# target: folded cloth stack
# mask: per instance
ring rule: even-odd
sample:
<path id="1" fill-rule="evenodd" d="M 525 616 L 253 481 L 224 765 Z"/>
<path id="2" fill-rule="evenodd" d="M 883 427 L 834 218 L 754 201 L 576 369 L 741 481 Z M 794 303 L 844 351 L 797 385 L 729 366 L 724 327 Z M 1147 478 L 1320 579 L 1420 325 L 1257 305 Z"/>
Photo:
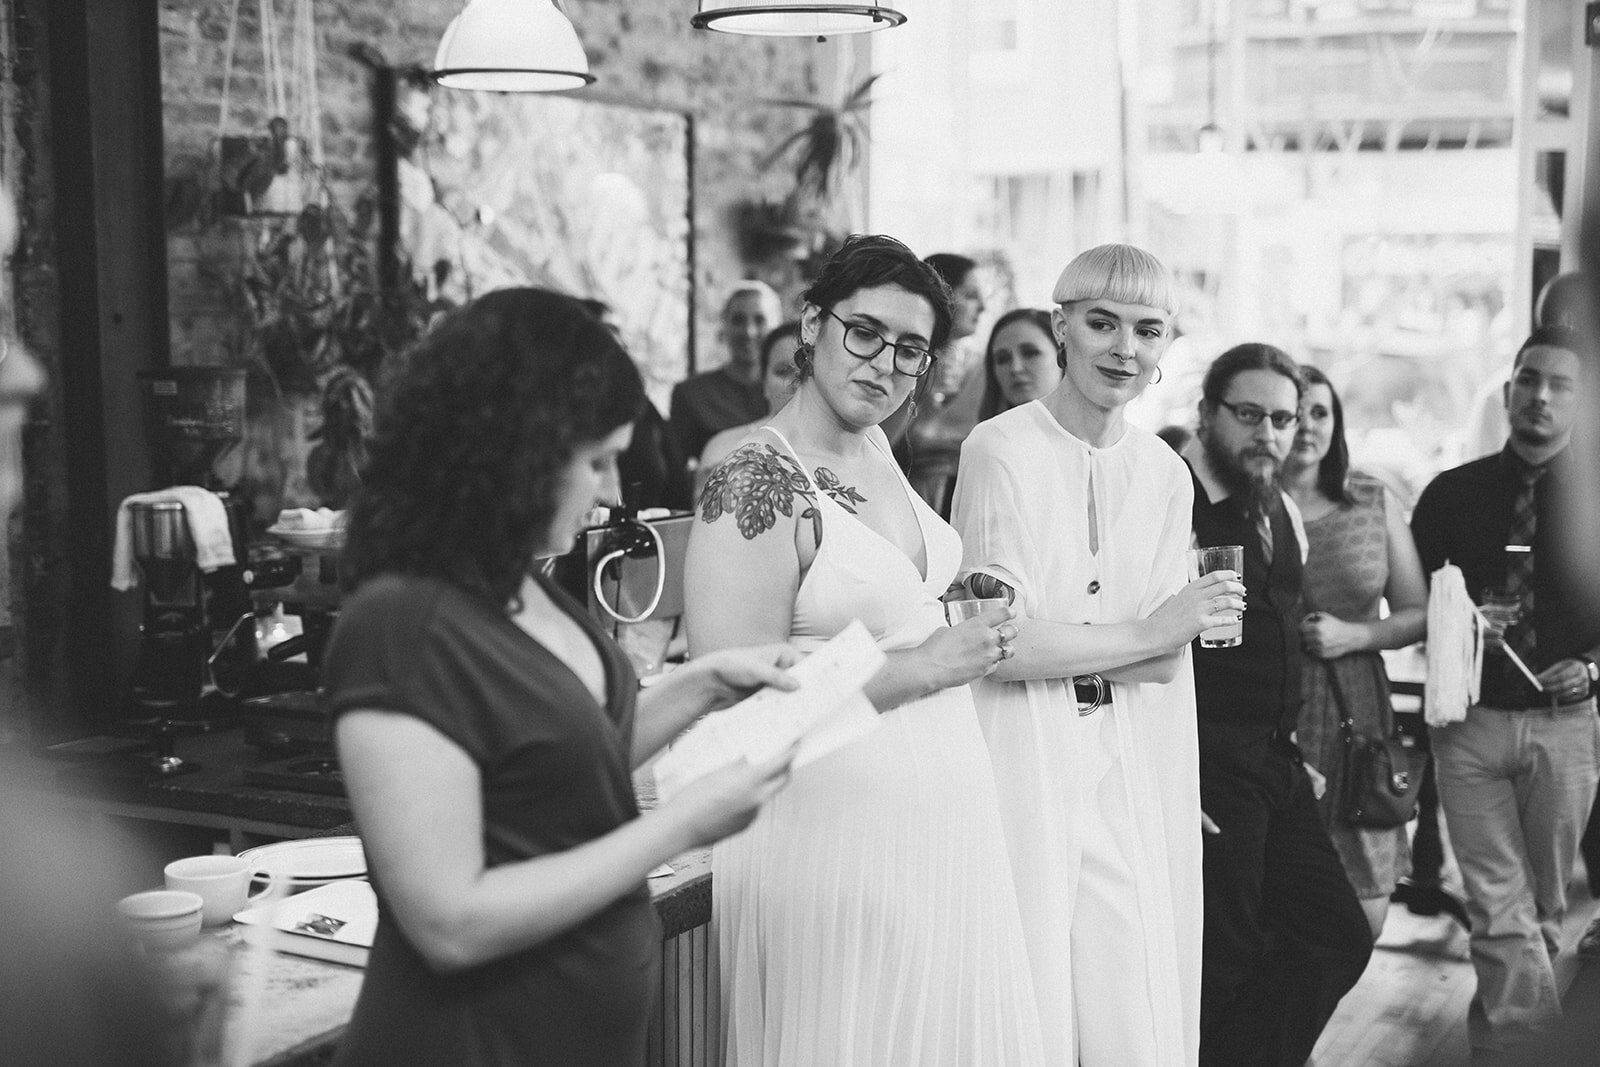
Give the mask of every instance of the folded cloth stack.
<path id="1" fill-rule="evenodd" d="M 1425 719 L 1431 727 L 1465 720 L 1468 706 L 1478 701 L 1484 649 L 1483 633 L 1478 612 L 1467 591 L 1462 573 L 1458 567 L 1447 564 L 1432 574 L 1428 609 L 1426 653 Z"/>
<path id="2" fill-rule="evenodd" d="M 175 501 L 182 504 L 191 537 L 196 549 L 196 564 L 206 573 L 237 563 L 225 505 L 216 493 L 199 486 L 174 486 L 165 489 L 132 495 L 123 500 L 118 509 L 112 563 L 111 586 L 118 591 L 132 590 L 138 579 L 133 553 L 131 506 L 137 504 Z"/>

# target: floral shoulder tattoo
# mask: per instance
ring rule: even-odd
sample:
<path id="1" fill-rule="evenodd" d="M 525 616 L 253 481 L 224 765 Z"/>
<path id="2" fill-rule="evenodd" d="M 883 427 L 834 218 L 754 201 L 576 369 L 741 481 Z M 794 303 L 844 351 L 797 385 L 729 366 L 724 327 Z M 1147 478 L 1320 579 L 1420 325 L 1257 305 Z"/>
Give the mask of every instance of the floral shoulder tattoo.
<path id="1" fill-rule="evenodd" d="M 711 473 L 701 496 L 700 519 L 709 524 L 728 513 L 735 518 L 740 533 L 749 541 L 775 527 L 778 515 L 792 516 L 799 505 L 799 518 L 811 521 L 816 544 L 821 547 L 822 525 L 816 493 L 804 472 L 795 461 L 770 444 L 748 444 L 737 449 Z"/>
<path id="2" fill-rule="evenodd" d="M 825 467 L 817 467 L 814 473 L 818 487 L 851 514 L 857 514 L 854 505 L 866 502 L 866 498 L 852 486 L 844 485 L 835 473 Z"/>

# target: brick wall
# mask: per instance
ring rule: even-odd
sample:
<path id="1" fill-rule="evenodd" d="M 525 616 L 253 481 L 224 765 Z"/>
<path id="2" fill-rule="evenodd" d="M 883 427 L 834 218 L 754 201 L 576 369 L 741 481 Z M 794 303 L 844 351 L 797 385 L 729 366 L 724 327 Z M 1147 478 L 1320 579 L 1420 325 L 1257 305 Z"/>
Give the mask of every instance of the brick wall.
<path id="1" fill-rule="evenodd" d="M 51 373 L 51 390 L 38 406 L 26 443 L 27 491 L 21 514 L 0 526 L 0 745 L 11 737 L 72 735 L 77 726 L 64 717 L 67 671 L 63 636 L 72 561 L 65 549 L 66 505 L 58 360 L 62 301 L 53 248 L 58 206 L 53 199 L 48 97 L 49 41 L 43 25 L 50 0 L 0 0 L 0 172 L 19 200 L 24 238 L 0 286 L 0 327 L 15 325 Z M 590 92 L 610 99 L 686 110 L 695 120 L 694 218 L 699 366 L 714 365 L 721 357 L 715 345 L 716 300 L 730 283 L 745 275 L 731 216 L 733 205 L 756 190 L 779 195 L 786 189 L 782 175 L 758 176 L 757 161 L 804 118 L 802 111 L 761 106 L 762 99 L 836 97 L 842 68 L 864 70 L 864 41 L 763 40 L 692 31 L 688 23 L 694 0 L 567 0 L 599 83 Z M 429 63 L 444 25 L 460 10 L 461 0 L 317 0 L 318 81 L 323 115 L 322 133 L 335 193 L 346 206 L 374 180 L 367 69 L 349 55 L 353 45 L 370 46 L 391 66 Z M 211 153 L 218 123 L 230 0 L 159 0 L 165 148 L 168 179 L 196 168 Z M 238 344 L 226 285 L 245 232 L 236 221 L 207 226 L 179 225 L 168 234 L 173 360 L 179 363 L 226 363 Z M 266 119 L 256 0 L 241 0 L 231 91 L 230 133 L 259 130 Z M 794 270 L 771 264 L 760 272 L 788 297 L 799 289 Z M 289 18 L 289 0 L 278 0 L 281 20 Z M 291 427 L 285 441 L 304 432 Z"/>
<path id="2" fill-rule="evenodd" d="M 694 228 L 698 293 L 696 365 L 707 368 L 722 359 L 714 338 L 718 295 L 746 273 L 731 220 L 732 206 L 758 188 L 781 192 L 782 176 L 757 174 L 757 163 L 802 117 L 800 111 L 760 106 L 760 99 L 832 95 L 833 71 L 854 42 L 736 37 L 691 30 L 692 0 L 570 0 L 568 7 L 598 81 L 588 92 L 606 98 L 689 111 L 695 119 Z M 350 56 L 352 46 L 370 46 L 391 66 L 429 65 L 443 28 L 460 8 L 459 0 L 317 0 L 318 87 L 323 113 L 322 136 L 335 196 L 347 206 L 374 178 L 366 68 Z M 230 4 L 225 0 L 162 0 L 163 96 L 169 173 L 194 169 L 211 152 L 218 125 Z M 238 225 L 224 224 L 178 230 L 169 241 L 174 357 L 181 362 L 221 362 L 237 341 L 233 335 L 224 284 L 229 258 L 237 254 Z M 256 0 L 241 0 L 230 94 L 229 134 L 260 130 L 267 120 Z M 777 266 L 768 278 L 789 294 L 798 280 Z M 280 23 L 286 24 L 289 7 L 280 0 Z"/>
<path id="3" fill-rule="evenodd" d="M 0 743 L 33 737 L 49 715 L 62 673 L 59 638 L 64 629 L 70 562 L 65 553 L 65 467 L 61 435 L 61 394 L 53 388 L 37 405 L 24 435 L 25 490 L 23 506 L 8 519 L 0 518 L 0 656 Z M 55 215 L 48 88 L 49 50 L 45 21 L 47 0 L 3 0 L 0 4 L 0 62 L 5 67 L 0 82 L 0 173 L 19 210 L 20 237 L 0 284 L 0 325 L 26 340 L 54 382 L 60 382 L 59 347 L 62 295 L 55 264 Z"/>

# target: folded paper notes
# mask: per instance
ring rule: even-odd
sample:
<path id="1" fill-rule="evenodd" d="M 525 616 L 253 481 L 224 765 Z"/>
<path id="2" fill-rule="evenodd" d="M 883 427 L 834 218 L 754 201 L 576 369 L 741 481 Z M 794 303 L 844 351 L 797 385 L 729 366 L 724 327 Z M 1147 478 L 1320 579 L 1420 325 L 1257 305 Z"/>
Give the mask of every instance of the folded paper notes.
<path id="1" fill-rule="evenodd" d="M 789 670 L 800 686 L 792 692 L 766 688 L 730 708 L 709 714 L 680 737 L 656 760 L 654 771 L 659 799 L 664 803 L 692 781 L 741 759 L 756 762 L 769 759 L 799 739 L 801 745 L 791 766 L 799 768 L 864 735 L 879 723 L 876 710 L 860 690 L 885 662 L 885 656 L 858 620 Z"/>

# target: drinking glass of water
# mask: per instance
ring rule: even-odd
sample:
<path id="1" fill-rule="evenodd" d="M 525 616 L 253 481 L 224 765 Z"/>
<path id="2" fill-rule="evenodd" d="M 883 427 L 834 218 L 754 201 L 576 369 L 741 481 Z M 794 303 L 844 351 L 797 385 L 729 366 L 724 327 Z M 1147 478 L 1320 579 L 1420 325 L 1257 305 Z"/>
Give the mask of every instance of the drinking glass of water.
<path id="1" fill-rule="evenodd" d="M 1189 549 L 1187 555 L 1189 577 L 1191 581 L 1214 571 L 1230 571 L 1242 577 L 1243 561 L 1243 547 L 1239 545 L 1229 545 Z M 1204 630 L 1200 636 L 1201 647 L 1206 648 L 1236 647 L 1242 643 L 1242 611 L 1233 622 Z"/>

